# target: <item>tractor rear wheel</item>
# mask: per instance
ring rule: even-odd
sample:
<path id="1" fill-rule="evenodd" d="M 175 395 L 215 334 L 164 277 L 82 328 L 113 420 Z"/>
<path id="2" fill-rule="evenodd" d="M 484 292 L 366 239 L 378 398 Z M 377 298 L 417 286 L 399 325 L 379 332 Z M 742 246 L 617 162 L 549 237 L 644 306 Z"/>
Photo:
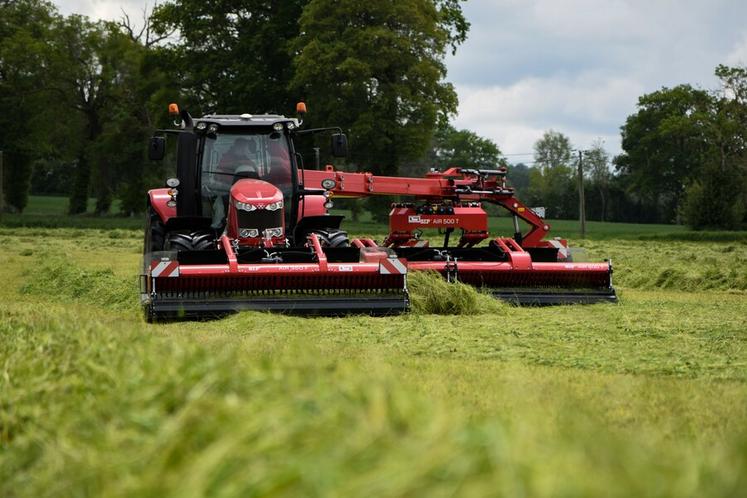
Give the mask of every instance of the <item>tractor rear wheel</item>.
<path id="1" fill-rule="evenodd" d="M 343 248 L 350 247 L 350 243 L 347 232 L 337 229 L 328 229 L 324 230 L 312 230 L 317 236 L 322 247 L 337 248 Z"/>
<path id="2" fill-rule="evenodd" d="M 147 304 L 143 309 L 144 314 L 144 318 L 147 323 L 155 323 L 157 320 L 156 314 L 153 308 L 152 304 Z"/>
<path id="3" fill-rule="evenodd" d="M 166 249 L 180 251 L 199 251 L 215 249 L 215 238 L 214 234 L 208 231 L 199 231 L 189 232 L 181 231 L 179 232 L 171 232 L 167 234 Z"/>

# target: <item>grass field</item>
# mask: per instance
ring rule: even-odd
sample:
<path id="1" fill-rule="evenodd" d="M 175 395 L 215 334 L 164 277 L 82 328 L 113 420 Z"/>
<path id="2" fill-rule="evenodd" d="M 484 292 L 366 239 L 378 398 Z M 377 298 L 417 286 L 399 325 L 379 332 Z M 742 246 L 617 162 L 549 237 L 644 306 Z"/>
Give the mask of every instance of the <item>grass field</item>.
<path id="1" fill-rule="evenodd" d="M 95 217 L 90 214 L 95 206 L 95 199 L 89 200 L 89 213 L 75 216 L 67 216 L 68 199 L 63 197 L 49 196 L 30 196 L 28 205 L 23 214 L 4 214 L 0 226 L 11 227 L 50 228 L 141 229 L 144 220 L 142 216 L 130 217 L 109 216 L 105 217 Z M 602 239 L 609 238 L 670 237 L 685 236 L 685 238 L 698 237 L 692 232 L 687 232 L 683 226 L 671 225 L 611 223 L 587 222 L 587 230 L 589 238 Z M 373 234 L 382 232 L 382 227 L 371 220 L 371 215 L 365 212 L 358 223 L 345 223 L 351 230 L 359 234 L 369 233 Z M 578 221 L 569 220 L 552 220 L 553 233 L 567 237 L 577 237 L 579 233 Z M 511 218 L 491 218 L 490 231 L 509 234 L 513 231 Z M 350 220 L 350 211 L 334 210 L 334 214 L 343 214 Z M 112 207 L 112 213 L 116 213 L 119 208 L 116 200 Z M 727 239 L 733 235 L 726 235 Z"/>
<path id="2" fill-rule="evenodd" d="M 23 217 L 4 221 L 0 235 L 0 496 L 144 496 L 148 497 L 355 496 L 400 497 L 423 496 L 746 496 L 747 484 L 747 235 L 692 233 L 678 227 L 591 224 L 588 239 L 577 242 L 592 259 L 612 258 L 621 304 L 530 309 L 506 306 L 468 289 L 447 288 L 442 299 L 454 299 L 456 314 L 435 314 L 424 298 L 436 283 L 424 277 L 412 283 L 413 298 L 420 303 L 412 314 L 394 317 L 302 318 L 247 312 L 218 321 L 146 325 L 137 307 L 136 283 L 142 235 L 127 224 L 77 225 L 61 216 L 55 224 L 23 226 Z M 364 222 L 353 229 L 375 235 L 382 230 Z M 556 221 L 556 234 L 574 238 Z"/>
<path id="3" fill-rule="evenodd" d="M 69 202 L 67 198 L 56 196 L 30 196 L 27 206 L 22 214 L 2 214 L 0 226 L 11 227 L 64 228 L 68 227 L 83 228 L 95 228 L 104 229 L 109 228 L 140 229 L 144 221 L 144 216 L 128 217 L 115 216 L 119 211 L 119 201 L 115 200 L 111 208 L 111 216 L 98 217 L 91 214 L 94 210 L 95 204 L 95 199 L 89 199 L 87 213 L 71 216 L 67 214 Z"/>

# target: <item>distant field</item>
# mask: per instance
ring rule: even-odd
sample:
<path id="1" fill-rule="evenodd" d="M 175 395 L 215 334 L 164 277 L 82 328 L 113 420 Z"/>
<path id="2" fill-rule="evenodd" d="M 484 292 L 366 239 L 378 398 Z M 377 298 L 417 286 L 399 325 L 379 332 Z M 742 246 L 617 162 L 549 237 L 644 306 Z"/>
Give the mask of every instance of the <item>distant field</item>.
<path id="1" fill-rule="evenodd" d="M 28 205 L 24 211 L 23 216 L 36 216 L 43 215 L 66 216 L 69 206 L 69 198 L 60 196 L 35 196 L 33 195 L 29 197 Z M 119 212 L 120 201 L 114 200 L 110 211 L 113 215 Z M 88 202 L 88 212 L 91 213 L 94 211 L 96 200 L 92 198 Z"/>
<path id="2" fill-rule="evenodd" d="M 552 222 L 558 233 L 584 249 L 590 259 L 612 258 L 621 304 L 517 309 L 470 290 L 449 287 L 443 300 L 462 299 L 452 315 L 433 314 L 426 304 L 407 315 L 393 317 L 301 318 L 248 312 L 218 321 L 147 325 L 141 320 L 136 291 L 142 241 L 140 232 L 116 219 L 103 218 L 101 228 L 82 228 L 60 216 L 58 228 L 0 226 L 0 421 L 0 497 L 67 496 L 148 497 L 347 496 L 405 497 L 416 496 L 616 496 L 698 497 L 743 496 L 747 483 L 747 238 L 742 234 L 693 233 L 678 227 L 590 224 L 588 241 L 575 239 L 573 222 Z M 52 216 L 56 201 L 34 199 L 28 217 Z M 415 302 L 436 284 L 426 278 L 411 281 Z M 354 234 L 382 234 L 381 227 L 364 222 L 350 228 Z M 666 239 L 636 240 L 641 236 L 658 236 Z"/>
<path id="3" fill-rule="evenodd" d="M 42 196 L 31 196 L 28 205 L 23 215 L 3 215 L 0 226 L 19 227 L 31 227 L 115 228 L 138 229 L 142 227 L 143 217 L 126 218 L 117 216 L 95 217 L 89 214 L 74 216 L 67 216 L 68 199 L 64 197 Z M 692 236 L 697 238 L 697 234 L 687 230 L 685 226 L 669 225 L 613 223 L 587 222 L 587 237 L 594 239 L 653 237 L 673 237 L 684 236 L 686 240 Z M 360 222 L 351 222 L 350 211 L 334 210 L 334 214 L 346 215 L 345 227 L 352 233 L 361 234 L 385 234 L 386 226 L 372 222 L 370 214 L 364 213 Z M 579 238 L 579 226 L 577 220 L 549 220 L 552 228 L 551 235 L 574 239 Z M 497 234 L 511 235 L 513 231 L 512 220 L 507 217 L 491 219 L 490 230 Z M 93 211 L 95 200 L 91 199 L 89 203 L 89 213 Z M 116 201 L 112 208 L 112 213 L 118 213 L 118 205 Z M 733 238 L 733 234 L 726 234 L 726 239 Z"/>
<path id="4" fill-rule="evenodd" d="M 586 229 L 587 237 L 593 239 L 629 238 L 636 239 L 640 237 L 660 237 L 667 238 L 680 236 L 694 233 L 682 225 L 608 223 L 588 221 Z M 551 236 L 558 236 L 568 239 L 578 239 L 580 235 L 579 221 L 575 220 L 548 220 L 551 227 Z M 386 227 L 364 218 L 365 221 L 355 222 L 344 222 L 351 233 L 381 233 L 386 231 Z M 511 218 L 503 217 L 490 219 L 489 228 L 492 233 L 508 236 L 513 236 L 513 222 Z M 340 211 L 334 214 L 349 214 L 346 212 Z M 439 241 L 442 237 L 436 237 Z M 348 215 L 345 219 L 350 219 Z"/>
<path id="5" fill-rule="evenodd" d="M 132 218 L 116 216 L 119 211 L 119 201 L 115 200 L 112 206 L 110 216 L 98 217 L 92 215 L 95 205 L 95 199 L 89 199 L 88 206 L 88 213 L 74 216 L 68 216 L 69 199 L 65 197 L 53 196 L 30 196 L 27 207 L 22 214 L 3 214 L 0 220 L 0 226 L 13 227 L 28 227 L 61 228 L 71 227 L 82 228 L 114 228 L 141 229 L 144 221 L 144 216 L 137 216 Z"/>

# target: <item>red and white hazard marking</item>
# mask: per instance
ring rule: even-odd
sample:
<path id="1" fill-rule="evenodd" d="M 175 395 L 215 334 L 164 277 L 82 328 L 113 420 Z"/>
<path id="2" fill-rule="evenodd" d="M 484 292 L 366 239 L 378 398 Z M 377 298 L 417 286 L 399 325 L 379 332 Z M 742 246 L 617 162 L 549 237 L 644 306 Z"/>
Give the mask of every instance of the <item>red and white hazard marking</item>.
<path id="1" fill-rule="evenodd" d="M 153 260 L 151 263 L 151 277 L 179 277 L 179 268 L 178 261 L 164 261 Z"/>
<path id="2" fill-rule="evenodd" d="M 560 241 L 554 240 L 549 240 L 550 244 L 554 247 L 558 249 L 559 254 L 565 259 L 567 259 L 570 253 L 569 254 L 569 249 L 559 242 Z"/>
<path id="3" fill-rule="evenodd" d="M 393 259 L 388 258 L 380 260 L 379 271 L 380 274 L 406 274 L 407 270 L 406 261 L 399 259 Z"/>

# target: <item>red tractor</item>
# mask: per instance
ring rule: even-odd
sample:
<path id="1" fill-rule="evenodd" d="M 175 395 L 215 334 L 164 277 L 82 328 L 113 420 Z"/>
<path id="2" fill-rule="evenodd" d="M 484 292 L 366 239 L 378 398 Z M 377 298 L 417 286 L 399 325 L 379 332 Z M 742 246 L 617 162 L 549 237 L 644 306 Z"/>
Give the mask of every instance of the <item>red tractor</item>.
<path id="1" fill-rule="evenodd" d="M 149 191 L 141 292 L 148 321 L 183 317 L 197 318 L 244 310 L 266 310 L 310 314 L 370 313 L 380 315 L 408 310 L 407 272 L 431 270 L 446 278 L 483 288 L 499 298 L 522 304 L 616 302 L 609 263 L 572 263 L 566 240 L 546 238 L 551 226 L 513 196 L 515 191 L 506 184 L 506 168 L 483 170 L 459 168 L 430 172 L 423 178 L 390 177 L 305 167 L 293 144 L 300 135 L 331 131 L 332 156 L 343 157 L 347 154 L 347 138 L 338 128 L 303 130 L 298 119 L 275 115 L 209 115 L 195 119 L 172 103 L 169 110 L 178 118 L 178 130 L 163 130 L 149 142 L 149 158 L 156 160 L 164 158 L 167 133 L 176 136 L 176 177 L 166 180 L 167 187 Z M 340 227 L 343 217 L 329 214 L 333 198 L 356 198 L 378 195 L 399 196 L 410 200 L 391 205 L 389 234 L 381 244 L 369 239 L 351 239 Z M 484 202 L 499 205 L 514 216 L 513 237 L 490 236 Z M 435 244 L 420 238 L 423 229 L 438 229 L 444 239 Z M 522 233 L 520 220 L 529 227 Z"/>

